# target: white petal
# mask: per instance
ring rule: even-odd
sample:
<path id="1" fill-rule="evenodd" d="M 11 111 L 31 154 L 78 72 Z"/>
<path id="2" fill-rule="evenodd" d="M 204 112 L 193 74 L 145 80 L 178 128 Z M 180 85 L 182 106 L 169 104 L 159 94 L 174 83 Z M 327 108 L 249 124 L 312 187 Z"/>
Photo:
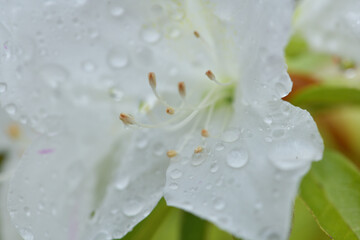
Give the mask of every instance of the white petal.
<path id="1" fill-rule="evenodd" d="M 165 191 L 165 199 L 169 205 L 182 208 L 214 223 L 221 228 L 239 237 L 252 240 L 287 239 L 290 229 L 293 201 L 296 195 L 298 186 L 302 176 L 309 170 L 312 160 L 320 160 L 322 156 L 323 146 L 321 138 L 309 113 L 282 101 L 275 101 L 264 106 L 256 105 L 242 107 L 242 115 L 235 118 L 223 135 L 222 140 L 216 137 L 207 139 L 205 144 L 199 137 L 190 142 L 181 154 L 181 161 L 172 162 L 167 172 L 167 181 Z M 193 153 L 196 145 L 204 145 L 204 151 L 198 155 Z"/>
<path id="2" fill-rule="evenodd" d="M 318 1 L 304 0 L 299 8 L 299 13 L 296 19 L 295 26 L 298 31 L 300 31 L 309 42 L 312 47 L 316 50 L 338 55 L 355 61 L 360 62 L 360 50 L 359 46 L 360 36 L 360 2 L 356 0 L 347 0 L 343 1 L 329 0 L 322 0 Z"/>
<path id="3" fill-rule="evenodd" d="M 1 0 L 0 42 L 6 46 L 0 67 L 1 77 L 0 84 L 6 84 L 6 91 L 0 93 L 0 100 L 5 108 L 14 118 L 22 120 L 42 132 L 52 132 L 54 122 L 59 122 L 68 107 L 83 105 L 94 108 L 93 103 L 101 101 L 114 104 L 134 96 L 136 101 L 145 100 L 146 94 L 152 94 L 147 82 L 147 73 L 154 70 L 158 74 L 158 88 L 176 88 L 176 82 L 187 79 L 190 85 L 200 79 L 209 84 L 204 75 L 210 61 L 202 42 L 194 37 L 193 30 L 184 15 L 184 6 L 167 1 L 136 1 L 128 0 L 119 2 L 113 1 L 104 2 L 92 0 L 79 2 L 65 1 L 46 1 L 38 0 L 29 2 Z M 96 110 L 101 112 L 101 108 Z"/>
<path id="4" fill-rule="evenodd" d="M 84 234 L 86 239 L 97 239 L 96 236 L 104 236 L 98 239 L 106 239 L 105 235 L 113 239 L 122 237 L 149 214 L 156 205 L 163 195 L 163 189 L 165 185 L 165 175 L 169 160 L 166 155 L 166 149 L 163 141 L 161 140 L 163 136 L 157 131 L 140 131 L 131 138 L 123 138 L 120 146 L 121 150 L 115 153 L 114 160 L 119 162 L 111 163 L 114 165 L 120 165 L 111 177 L 110 183 L 107 187 L 105 196 L 100 205 L 96 210 L 95 217 L 88 225 Z"/>
<path id="5" fill-rule="evenodd" d="M 237 88 L 237 102 L 259 102 L 278 99 L 287 95 L 291 91 L 292 83 L 287 74 L 283 51 L 288 39 L 290 30 L 290 25 L 295 1 L 287 0 L 270 1 L 252 0 L 239 1 L 225 0 L 211 0 L 211 5 L 214 12 L 214 18 L 219 18 L 225 32 L 218 34 L 224 39 L 232 39 L 231 42 L 226 42 L 227 46 L 235 55 L 234 59 L 230 58 L 230 63 L 236 64 L 238 70 L 237 75 L 231 76 L 240 83 Z M 227 55 L 219 58 L 219 61 L 229 65 Z"/>

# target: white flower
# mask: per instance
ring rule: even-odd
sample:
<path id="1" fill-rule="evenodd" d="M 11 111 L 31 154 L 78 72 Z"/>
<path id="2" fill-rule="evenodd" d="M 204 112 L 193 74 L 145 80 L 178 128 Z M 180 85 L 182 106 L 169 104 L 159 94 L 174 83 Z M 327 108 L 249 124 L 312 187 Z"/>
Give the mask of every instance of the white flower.
<path id="1" fill-rule="evenodd" d="M 331 0 L 320 0 L 318 1 L 304 0 L 299 7 L 299 13 L 297 16 L 295 24 L 295 28 L 303 34 L 313 48 L 317 50 L 327 52 L 333 54 L 359 62 L 360 62 L 360 50 L 359 46 L 360 36 L 360 2 L 357 0 L 347 0 L 343 1 Z"/>
<path id="2" fill-rule="evenodd" d="M 265 1 L 244 0 L 240 1 L 145 1 L 93 1 L 53 1 L 9 2 L 1 13 L 11 52 L 5 58 L 2 68 L 8 89 L 0 98 L 9 114 L 22 120 L 47 136 L 39 138 L 25 154 L 13 180 L 8 203 L 12 218 L 21 235 L 26 239 L 109 239 L 122 237 L 151 212 L 163 195 L 168 204 L 187 210 L 214 223 L 232 234 L 249 239 L 286 239 L 290 228 L 292 205 L 301 178 L 308 170 L 312 161 L 321 159 L 323 146 L 315 124 L 308 113 L 280 100 L 291 90 L 291 82 L 287 74 L 283 56 L 283 49 L 287 41 L 293 5 L 291 0 Z M 120 118 L 131 129 L 123 131 L 117 115 L 121 112 Z M 150 87 L 146 78 L 149 73 Z"/>

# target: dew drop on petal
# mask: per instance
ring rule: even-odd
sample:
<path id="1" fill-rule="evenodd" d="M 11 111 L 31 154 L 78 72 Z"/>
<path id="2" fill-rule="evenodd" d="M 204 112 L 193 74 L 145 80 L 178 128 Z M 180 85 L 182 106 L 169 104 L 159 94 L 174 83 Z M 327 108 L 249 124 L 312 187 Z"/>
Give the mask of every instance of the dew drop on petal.
<path id="1" fill-rule="evenodd" d="M 123 212 L 125 215 L 130 217 L 135 216 L 138 214 L 139 214 L 143 207 L 142 203 L 137 199 L 135 198 L 133 199 L 129 199 L 128 202 L 127 200 L 123 206 Z"/>
<path id="2" fill-rule="evenodd" d="M 123 93 L 120 89 L 113 87 L 115 88 L 111 88 L 109 92 L 110 96 L 114 101 L 118 102 L 122 100 L 124 94 Z"/>
<path id="3" fill-rule="evenodd" d="M 146 28 L 142 29 L 140 34 L 142 39 L 146 42 L 149 43 L 155 43 L 159 41 L 161 37 L 161 34 L 156 30 L 152 28 Z"/>
<path id="4" fill-rule="evenodd" d="M 139 138 L 138 137 L 136 144 L 137 148 L 142 149 L 144 149 L 148 144 L 148 139 L 146 137 L 142 136 Z"/>
<path id="5" fill-rule="evenodd" d="M 216 151 L 220 151 L 224 150 L 225 147 L 223 143 L 220 142 L 215 145 L 215 149 Z"/>
<path id="6" fill-rule="evenodd" d="M 109 9 L 109 11 L 110 15 L 116 18 L 120 17 L 124 14 L 125 10 L 120 6 L 111 6 Z"/>
<path id="7" fill-rule="evenodd" d="M 169 183 L 169 188 L 173 190 L 177 190 L 178 188 L 178 184 L 176 183 L 171 183 L 170 185 Z"/>
<path id="8" fill-rule="evenodd" d="M 95 71 L 96 67 L 95 64 L 90 61 L 87 61 L 83 62 L 82 66 L 83 70 L 87 72 L 91 72 Z"/>
<path id="9" fill-rule="evenodd" d="M 128 185 L 130 180 L 129 177 L 123 177 L 121 178 L 117 181 L 115 186 L 117 190 L 124 190 Z"/>
<path id="10" fill-rule="evenodd" d="M 226 205 L 226 204 L 222 198 L 216 198 L 213 203 L 214 205 L 214 209 L 219 211 L 224 209 Z"/>
<path id="11" fill-rule="evenodd" d="M 0 94 L 6 92 L 7 90 L 7 84 L 5 83 L 1 83 L 0 81 Z"/>
<path id="12" fill-rule="evenodd" d="M 233 128 L 227 130 L 223 133 L 222 137 L 222 140 L 229 143 L 234 142 L 238 140 L 240 136 L 240 132 L 239 129 Z"/>
<path id="13" fill-rule="evenodd" d="M 112 48 L 114 49 L 110 49 L 107 56 L 107 61 L 110 67 L 114 69 L 120 69 L 126 67 L 129 63 L 129 59 L 126 50 L 118 48 Z"/>
<path id="14" fill-rule="evenodd" d="M 210 167 L 210 172 L 214 173 L 218 171 L 219 168 L 217 164 L 215 163 L 213 163 Z"/>
<path id="15" fill-rule="evenodd" d="M 170 176 L 172 179 L 177 179 L 181 177 L 182 176 L 182 172 L 181 171 L 177 169 L 173 169 L 172 171 L 171 169 Z"/>
<path id="16" fill-rule="evenodd" d="M 191 163 L 193 166 L 197 166 L 200 165 L 206 160 L 207 156 L 208 153 L 204 150 L 202 152 L 198 153 L 194 153 L 192 156 Z"/>
<path id="17" fill-rule="evenodd" d="M 243 167 L 247 164 L 248 160 L 248 153 L 245 149 L 239 148 L 238 148 L 231 150 L 228 154 L 226 160 L 229 166 L 235 168 L 239 168 Z"/>
<path id="18" fill-rule="evenodd" d="M 16 113 L 17 109 L 16 105 L 14 104 L 10 104 L 12 103 L 8 104 L 5 106 L 5 108 L 6 112 L 10 115 L 14 115 Z"/>
<path id="19" fill-rule="evenodd" d="M 155 145 L 154 143 L 153 150 L 153 154 L 156 156 L 160 156 L 164 154 L 165 152 L 165 148 L 163 144 L 161 143 L 156 143 Z"/>
<path id="20" fill-rule="evenodd" d="M 24 207 L 24 211 L 26 216 L 30 217 L 31 216 L 31 212 L 29 207 Z"/>
<path id="21" fill-rule="evenodd" d="M 26 229 L 19 229 L 19 233 L 24 240 L 34 240 L 34 236 L 32 232 L 30 230 Z"/>

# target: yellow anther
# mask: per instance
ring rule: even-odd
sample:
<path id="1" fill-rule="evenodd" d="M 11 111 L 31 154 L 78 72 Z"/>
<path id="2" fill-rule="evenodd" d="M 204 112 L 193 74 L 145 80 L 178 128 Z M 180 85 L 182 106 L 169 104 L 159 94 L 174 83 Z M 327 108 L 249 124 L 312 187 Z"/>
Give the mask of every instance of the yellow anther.
<path id="1" fill-rule="evenodd" d="M 135 120 L 133 116 L 129 114 L 121 113 L 119 117 L 120 120 L 126 125 L 131 125 L 135 124 Z"/>
<path id="2" fill-rule="evenodd" d="M 166 113 L 170 115 L 172 115 L 176 112 L 175 111 L 172 107 L 168 107 L 166 110 Z"/>
<path id="3" fill-rule="evenodd" d="M 195 147 L 194 153 L 197 154 L 202 152 L 203 151 L 203 147 L 199 146 L 196 148 Z"/>
<path id="4" fill-rule="evenodd" d="M 209 70 L 205 73 L 208 78 L 213 81 L 216 81 L 216 77 L 215 76 L 211 70 Z"/>
<path id="5" fill-rule="evenodd" d="M 178 89 L 179 93 L 182 98 L 185 98 L 186 94 L 186 92 L 185 83 L 183 82 L 179 82 L 178 85 Z"/>
<path id="6" fill-rule="evenodd" d="M 150 72 L 149 74 L 148 72 L 148 77 L 149 83 L 152 89 L 155 89 L 156 87 L 156 76 L 154 72 Z"/>
<path id="7" fill-rule="evenodd" d="M 207 138 L 208 136 L 209 138 L 209 133 L 206 129 L 202 129 L 201 134 L 202 136 Z"/>
<path id="8" fill-rule="evenodd" d="M 178 153 L 174 150 L 170 150 L 167 152 L 167 156 L 170 158 L 172 158 L 178 155 Z"/>
<path id="9" fill-rule="evenodd" d="M 7 133 L 10 138 L 14 140 L 16 140 L 20 138 L 21 132 L 19 126 L 16 124 L 12 124 L 8 126 Z"/>
<path id="10" fill-rule="evenodd" d="M 199 32 L 195 31 L 194 30 L 194 34 L 196 38 L 200 38 L 200 36 Z"/>

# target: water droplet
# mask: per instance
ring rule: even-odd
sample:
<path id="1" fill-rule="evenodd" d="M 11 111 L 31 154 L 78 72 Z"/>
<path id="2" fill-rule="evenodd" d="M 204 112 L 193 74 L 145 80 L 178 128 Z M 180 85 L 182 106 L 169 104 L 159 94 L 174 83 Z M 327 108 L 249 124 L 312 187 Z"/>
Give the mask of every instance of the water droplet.
<path id="1" fill-rule="evenodd" d="M 145 138 L 143 134 L 141 137 L 140 135 L 137 139 L 136 146 L 140 149 L 144 149 L 148 144 L 148 140 L 146 136 Z"/>
<path id="2" fill-rule="evenodd" d="M 62 66 L 54 64 L 49 64 L 40 68 L 40 70 L 38 72 L 40 78 L 52 88 L 56 88 L 69 77 L 68 73 Z"/>
<path id="3" fill-rule="evenodd" d="M 43 210 L 44 208 L 44 203 L 43 202 L 39 202 L 38 207 L 39 210 Z"/>
<path id="4" fill-rule="evenodd" d="M 229 166 L 235 168 L 240 168 L 246 165 L 248 161 L 248 153 L 245 149 L 237 148 L 232 150 L 228 153 L 227 158 L 228 159 L 226 159 Z"/>
<path id="5" fill-rule="evenodd" d="M 124 190 L 128 185 L 130 181 L 129 177 L 125 176 L 127 177 L 123 177 L 119 179 L 116 183 L 116 189 L 120 190 Z"/>
<path id="6" fill-rule="evenodd" d="M 92 72 L 95 71 L 96 67 L 95 64 L 90 61 L 87 61 L 83 62 L 82 66 L 84 71 L 88 72 Z"/>
<path id="7" fill-rule="evenodd" d="M 24 207 L 24 211 L 26 216 L 29 217 L 31 216 L 31 212 L 29 207 Z"/>
<path id="8" fill-rule="evenodd" d="M 135 197 L 134 199 L 130 199 L 124 204 L 123 208 L 123 212 L 125 215 L 130 217 L 135 216 L 138 214 L 139 214 L 143 207 L 142 203 L 137 199 Z"/>
<path id="9" fill-rule="evenodd" d="M 93 239 L 94 240 L 111 240 L 112 238 L 112 237 L 109 233 L 105 232 L 101 232 L 97 234 L 96 235 Z"/>
<path id="10" fill-rule="evenodd" d="M 155 145 L 154 143 L 153 150 L 153 154 L 156 156 L 160 156 L 164 154 L 165 153 L 165 149 L 163 144 L 161 143 L 156 143 Z"/>
<path id="11" fill-rule="evenodd" d="M 222 140 L 225 142 L 230 142 L 228 143 L 234 142 L 238 140 L 240 136 L 240 131 L 238 130 L 240 129 L 232 128 L 224 132 L 222 136 Z"/>
<path id="12" fill-rule="evenodd" d="M 122 98 L 124 94 L 123 93 L 120 89 L 116 88 L 111 88 L 109 91 L 110 96 L 113 100 L 117 102 L 121 101 Z"/>
<path id="13" fill-rule="evenodd" d="M 182 176 L 182 172 L 181 171 L 177 169 L 173 169 L 170 173 L 170 177 L 173 179 L 177 179 L 181 177 Z"/>
<path id="14" fill-rule="evenodd" d="M 122 16 L 124 14 L 125 10 L 120 6 L 111 6 L 109 9 L 109 11 L 111 15 L 112 16 L 116 18 L 118 18 Z"/>
<path id="15" fill-rule="evenodd" d="M 159 41 L 161 37 L 161 34 L 156 30 L 152 28 L 145 28 L 143 29 L 142 29 L 140 34 L 141 34 L 142 39 L 146 42 L 151 43 L 155 43 Z"/>
<path id="16" fill-rule="evenodd" d="M 24 240 L 34 240 L 34 236 L 32 232 L 30 230 L 26 229 L 19 229 L 19 233 Z"/>
<path id="17" fill-rule="evenodd" d="M 219 142 L 219 144 L 218 142 L 215 146 L 215 150 L 217 151 L 221 151 L 224 150 L 225 147 L 224 144 Z"/>
<path id="18" fill-rule="evenodd" d="M 110 49 L 107 56 L 107 61 L 110 67 L 114 69 L 120 69 L 125 67 L 129 64 L 129 60 L 127 52 L 125 49 L 119 47 L 115 47 L 115 48 Z"/>
<path id="19" fill-rule="evenodd" d="M 265 119 L 264 117 L 264 121 L 267 125 L 271 125 L 272 123 L 272 118 L 270 117 L 266 117 Z"/>
<path id="20" fill-rule="evenodd" d="M 169 183 L 169 188 L 173 190 L 177 190 L 178 188 L 178 184 L 176 183 L 171 183 L 170 185 Z"/>
<path id="21" fill-rule="evenodd" d="M 282 239 L 278 233 L 271 230 L 272 229 L 268 229 L 264 231 L 261 235 L 262 236 L 261 239 L 270 240 L 278 240 Z"/>
<path id="22" fill-rule="evenodd" d="M 184 11 L 180 9 L 174 9 L 174 11 L 171 17 L 172 17 L 172 19 L 179 21 L 183 19 L 184 19 L 185 15 Z"/>
<path id="23" fill-rule="evenodd" d="M 225 208 L 226 204 L 222 198 L 216 198 L 213 203 L 215 210 L 218 210 L 219 211 Z"/>
<path id="24" fill-rule="evenodd" d="M 275 87 L 279 97 L 281 97 L 281 98 L 286 96 L 288 93 L 286 86 L 283 83 L 279 82 L 275 84 Z"/>
<path id="25" fill-rule="evenodd" d="M 8 104 L 5 106 L 5 108 L 6 112 L 11 115 L 14 115 L 16 113 L 17 109 L 16 105 L 14 104 L 10 104 L 12 103 Z"/>
<path id="26" fill-rule="evenodd" d="M 0 83 L 0 94 L 6 92 L 7 90 L 7 84 L 5 83 Z"/>
<path id="27" fill-rule="evenodd" d="M 207 158 L 208 154 L 206 150 L 203 150 L 203 151 L 199 153 L 195 153 L 192 155 L 192 159 L 191 163 L 193 166 L 197 166 L 203 163 Z"/>
<path id="28" fill-rule="evenodd" d="M 217 172 L 219 167 L 218 166 L 216 163 L 213 163 L 210 167 L 210 171 L 213 173 Z"/>

